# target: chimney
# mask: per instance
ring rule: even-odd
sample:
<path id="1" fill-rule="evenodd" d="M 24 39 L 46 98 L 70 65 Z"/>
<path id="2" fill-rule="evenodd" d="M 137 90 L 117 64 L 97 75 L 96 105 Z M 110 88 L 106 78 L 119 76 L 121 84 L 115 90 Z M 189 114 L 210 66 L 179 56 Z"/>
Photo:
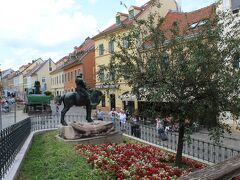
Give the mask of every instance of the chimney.
<path id="1" fill-rule="evenodd" d="M 178 12 L 182 12 L 182 0 L 176 0 L 177 6 L 177 10 Z"/>

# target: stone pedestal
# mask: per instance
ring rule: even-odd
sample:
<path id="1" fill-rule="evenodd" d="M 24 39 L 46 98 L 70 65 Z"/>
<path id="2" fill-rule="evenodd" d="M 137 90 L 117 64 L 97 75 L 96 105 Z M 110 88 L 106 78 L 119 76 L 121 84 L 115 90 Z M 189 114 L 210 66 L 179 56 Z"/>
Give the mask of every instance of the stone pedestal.
<path id="1" fill-rule="evenodd" d="M 74 130 L 72 126 L 61 126 L 59 129 L 59 133 L 60 137 L 64 138 L 62 139 L 67 139 L 72 140 L 81 138 L 81 136 Z"/>
<path id="2" fill-rule="evenodd" d="M 62 141 L 73 144 L 89 144 L 93 145 L 100 144 L 117 143 L 122 143 L 123 141 L 123 137 L 122 133 L 118 132 L 112 132 L 107 135 L 101 136 L 90 137 L 86 138 L 72 139 L 64 139 L 58 135 L 56 136 L 57 140 Z"/>
<path id="3" fill-rule="evenodd" d="M 59 129 L 60 134 L 59 132 L 61 138 L 68 140 L 72 140 L 82 138 L 88 137 L 103 136 L 107 135 L 110 133 L 115 131 L 114 125 L 112 122 L 108 121 L 95 121 L 90 123 L 86 122 L 79 122 L 71 123 L 67 126 L 61 126 Z"/>

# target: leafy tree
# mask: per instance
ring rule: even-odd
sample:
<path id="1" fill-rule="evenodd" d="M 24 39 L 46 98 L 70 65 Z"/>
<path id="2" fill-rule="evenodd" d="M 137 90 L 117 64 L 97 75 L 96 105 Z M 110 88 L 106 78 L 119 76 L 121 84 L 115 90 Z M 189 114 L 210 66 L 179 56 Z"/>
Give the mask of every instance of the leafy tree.
<path id="1" fill-rule="evenodd" d="M 144 99 L 150 102 L 167 102 L 171 103 L 171 115 L 173 115 L 174 121 L 179 123 L 179 134 L 176 161 L 177 166 L 181 164 L 182 153 L 185 133 L 192 124 L 201 122 L 207 124 L 213 134 L 214 139 L 219 143 L 219 138 L 225 130 L 229 131 L 229 127 L 221 122 L 221 112 L 229 111 L 238 116 L 239 110 L 240 74 L 236 64 L 240 60 L 235 58 L 240 52 L 239 44 L 240 38 L 239 30 L 234 32 L 234 27 L 239 26 L 239 21 L 234 23 L 234 18 L 221 12 L 204 20 L 199 27 L 182 30 L 178 22 L 173 22 L 171 29 L 163 29 L 164 18 L 156 18 L 156 15 L 152 14 L 145 20 L 136 20 L 128 27 L 128 32 L 120 35 L 111 36 L 119 50 L 113 53 L 109 66 L 103 67 L 106 69 L 115 69 L 115 81 L 124 80 L 132 89 L 132 93 L 136 95 L 138 99 Z M 225 27 L 229 25 L 233 27 L 232 31 L 226 31 Z M 122 42 L 127 36 L 128 46 Z M 166 109 L 161 110 L 167 115 Z"/>

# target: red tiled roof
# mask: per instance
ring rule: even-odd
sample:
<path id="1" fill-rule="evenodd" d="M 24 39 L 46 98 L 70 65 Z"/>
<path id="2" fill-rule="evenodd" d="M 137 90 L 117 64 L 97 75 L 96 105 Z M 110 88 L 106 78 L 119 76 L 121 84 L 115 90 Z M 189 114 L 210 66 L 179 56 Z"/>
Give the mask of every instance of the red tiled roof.
<path id="1" fill-rule="evenodd" d="M 60 59 L 60 60 L 56 62 L 56 66 L 57 65 L 61 63 L 68 58 L 68 56 L 64 56 L 64 57 Z"/>
<path id="2" fill-rule="evenodd" d="M 169 11 L 165 17 L 164 21 L 161 27 L 162 30 L 166 32 L 165 36 L 169 37 L 170 34 L 170 30 L 173 24 L 173 23 L 177 22 L 178 23 L 178 27 L 180 31 L 180 34 L 186 33 L 187 31 L 193 23 L 197 23 L 203 20 L 208 19 L 214 16 L 215 14 L 215 4 L 213 4 L 206 7 L 199 9 L 195 11 L 184 13 L 179 12 L 175 12 Z"/>
<path id="3" fill-rule="evenodd" d="M 137 10 L 143 10 L 143 8 L 136 6 L 130 6 Z"/>
<path id="4" fill-rule="evenodd" d="M 128 17 L 128 14 L 120 12 L 117 13 L 120 14 L 122 16 Z"/>
<path id="5" fill-rule="evenodd" d="M 191 29 L 190 27 L 191 25 L 196 23 L 196 25 L 200 22 L 207 19 L 214 17 L 216 15 L 215 12 L 215 4 L 213 4 L 206 7 L 199 9 L 195 11 L 185 13 L 169 11 L 165 17 L 163 23 L 160 28 L 164 34 L 164 35 L 167 39 L 171 39 L 172 35 L 171 28 L 172 30 L 172 26 L 176 21 L 178 26 L 179 31 L 179 35 L 183 35 L 186 36 L 197 32 L 200 30 L 198 26 L 195 26 L 197 27 Z M 149 39 L 148 39 L 144 42 L 144 46 L 147 47 L 152 47 L 152 41 Z"/>
<path id="6" fill-rule="evenodd" d="M 85 40 L 76 50 L 77 53 L 82 51 L 86 51 L 90 49 L 94 46 L 94 40 L 90 39 L 92 38 L 87 37 Z"/>
<path id="7" fill-rule="evenodd" d="M 94 44 L 94 40 L 90 39 L 92 38 L 87 37 L 84 42 L 71 53 L 70 52 L 69 56 L 76 56 L 78 52 L 79 53 L 83 53 L 79 55 L 81 56 L 80 57 L 78 56 L 79 57 L 75 60 L 68 60 L 64 66 L 64 68 L 65 68 L 70 65 L 79 61 L 80 62 L 83 58 L 89 51 L 93 50 L 95 45 Z"/>

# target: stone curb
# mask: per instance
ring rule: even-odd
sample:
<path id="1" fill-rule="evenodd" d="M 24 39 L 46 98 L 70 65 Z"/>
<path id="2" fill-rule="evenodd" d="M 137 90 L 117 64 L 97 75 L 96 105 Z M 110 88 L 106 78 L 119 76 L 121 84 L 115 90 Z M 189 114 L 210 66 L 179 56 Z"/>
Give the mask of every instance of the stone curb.
<path id="1" fill-rule="evenodd" d="M 49 131 L 57 130 L 57 128 L 51 128 L 53 129 L 48 129 L 38 130 L 30 133 L 30 134 L 24 143 L 21 149 L 18 153 L 14 160 L 13 164 L 3 179 L 4 180 L 11 180 L 16 179 L 20 168 L 22 164 L 23 160 L 29 149 L 31 145 L 33 137 L 38 134 L 40 134 Z"/>

